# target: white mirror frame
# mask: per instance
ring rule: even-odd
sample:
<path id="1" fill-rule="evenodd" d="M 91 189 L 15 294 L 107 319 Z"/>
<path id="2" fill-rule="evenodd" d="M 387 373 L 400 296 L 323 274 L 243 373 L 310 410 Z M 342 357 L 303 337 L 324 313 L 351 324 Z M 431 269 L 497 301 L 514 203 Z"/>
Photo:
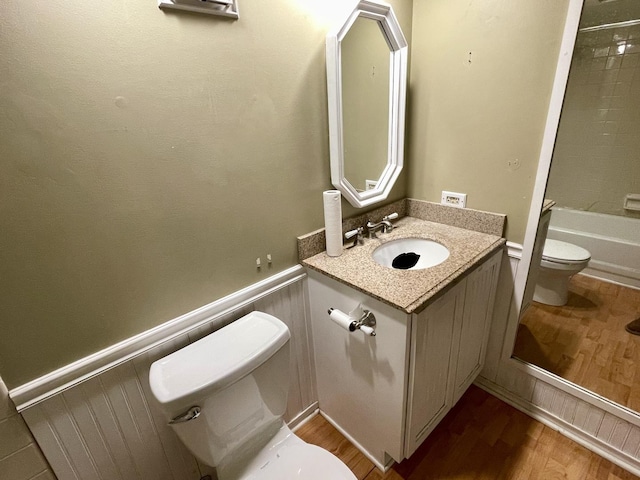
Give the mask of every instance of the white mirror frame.
<path id="1" fill-rule="evenodd" d="M 405 110 L 407 75 L 408 46 L 391 6 L 382 2 L 367 0 L 360 0 L 341 26 L 327 35 L 326 44 L 327 79 L 331 177 L 332 183 L 354 207 L 360 208 L 385 200 L 403 168 Z M 388 153 L 386 166 L 378 180 L 375 188 L 364 192 L 358 192 L 345 177 L 343 137 L 341 42 L 359 16 L 377 21 L 380 26 L 390 50 L 389 113 Z"/>

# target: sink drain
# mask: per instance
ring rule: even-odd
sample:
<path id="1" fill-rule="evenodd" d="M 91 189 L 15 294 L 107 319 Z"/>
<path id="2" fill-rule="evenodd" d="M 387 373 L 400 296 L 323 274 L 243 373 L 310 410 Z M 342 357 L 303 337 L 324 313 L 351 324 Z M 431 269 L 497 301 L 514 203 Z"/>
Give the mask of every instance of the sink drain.
<path id="1" fill-rule="evenodd" d="M 421 256 L 413 252 L 409 252 L 407 253 L 403 253 L 395 257 L 392 262 L 392 267 L 396 269 L 409 269 L 415 266 L 418 262 Z"/>

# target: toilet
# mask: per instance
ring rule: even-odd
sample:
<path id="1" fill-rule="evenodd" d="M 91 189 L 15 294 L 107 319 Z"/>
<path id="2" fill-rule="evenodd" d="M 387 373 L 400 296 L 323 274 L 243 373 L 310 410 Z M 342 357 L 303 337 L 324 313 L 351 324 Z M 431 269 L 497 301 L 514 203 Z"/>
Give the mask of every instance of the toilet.
<path id="1" fill-rule="evenodd" d="M 570 277 L 584 269 L 591 258 L 590 252 L 583 248 L 570 243 L 546 238 L 533 299 L 537 302 L 548 305 L 557 306 L 562 306 L 566 304 L 568 299 L 568 286 Z"/>
<path id="2" fill-rule="evenodd" d="M 249 480 L 318 479 L 353 480 L 357 479 L 346 465 L 329 452 L 317 446 L 308 444 L 296 436 L 283 421 L 288 396 L 290 335 L 288 327 L 280 320 L 268 314 L 255 311 L 211 334 L 153 363 L 150 370 L 149 380 L 152 393 L 170 425 L 187 448 L 203 463 L 216 468 L 218 480 Z"/>

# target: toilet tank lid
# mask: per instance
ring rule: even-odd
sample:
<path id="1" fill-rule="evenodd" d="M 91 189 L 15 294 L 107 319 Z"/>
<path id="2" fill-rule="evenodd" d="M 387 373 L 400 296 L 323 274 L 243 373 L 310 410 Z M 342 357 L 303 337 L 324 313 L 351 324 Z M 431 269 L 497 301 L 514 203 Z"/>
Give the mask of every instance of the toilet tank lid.
<path id="1" fill-rule="evenodd" d="M 188 400 L 194 402 L 203 395 L 230 385 L 248 374 L 278 351 L 290 338 L 289 329 L 282 321 L 266 313 L 254 311 L 205 337 L 153 363 L 150 368 L 149 381 L 153 395 L 160 404 L 169 407 L 177 402 L 181 404 Z"/>
<path id="2" fill-rule="evenodd" d="M 543 250 L 543 258 L 554 260 L 561 262 L 580 262 L 589 260 L 591 256 L 589 251 L 576 245 L 566 242 L 550 239 L 546 239 Z"/>

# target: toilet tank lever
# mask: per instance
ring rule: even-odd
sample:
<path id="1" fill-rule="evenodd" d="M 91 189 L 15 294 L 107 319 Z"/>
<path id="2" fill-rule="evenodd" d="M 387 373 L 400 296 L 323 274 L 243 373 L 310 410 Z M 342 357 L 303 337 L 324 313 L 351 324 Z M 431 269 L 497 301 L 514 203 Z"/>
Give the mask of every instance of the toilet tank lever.
<path id="1" fill-rule="evenodd" d="M 198 406 L 192 406 L 189 410 L 182 414 L 177 416 L 170 421 L 169 424 L 176 424 L 185 422 L 197 418 L 201 412 L 201 408 Z"/>

